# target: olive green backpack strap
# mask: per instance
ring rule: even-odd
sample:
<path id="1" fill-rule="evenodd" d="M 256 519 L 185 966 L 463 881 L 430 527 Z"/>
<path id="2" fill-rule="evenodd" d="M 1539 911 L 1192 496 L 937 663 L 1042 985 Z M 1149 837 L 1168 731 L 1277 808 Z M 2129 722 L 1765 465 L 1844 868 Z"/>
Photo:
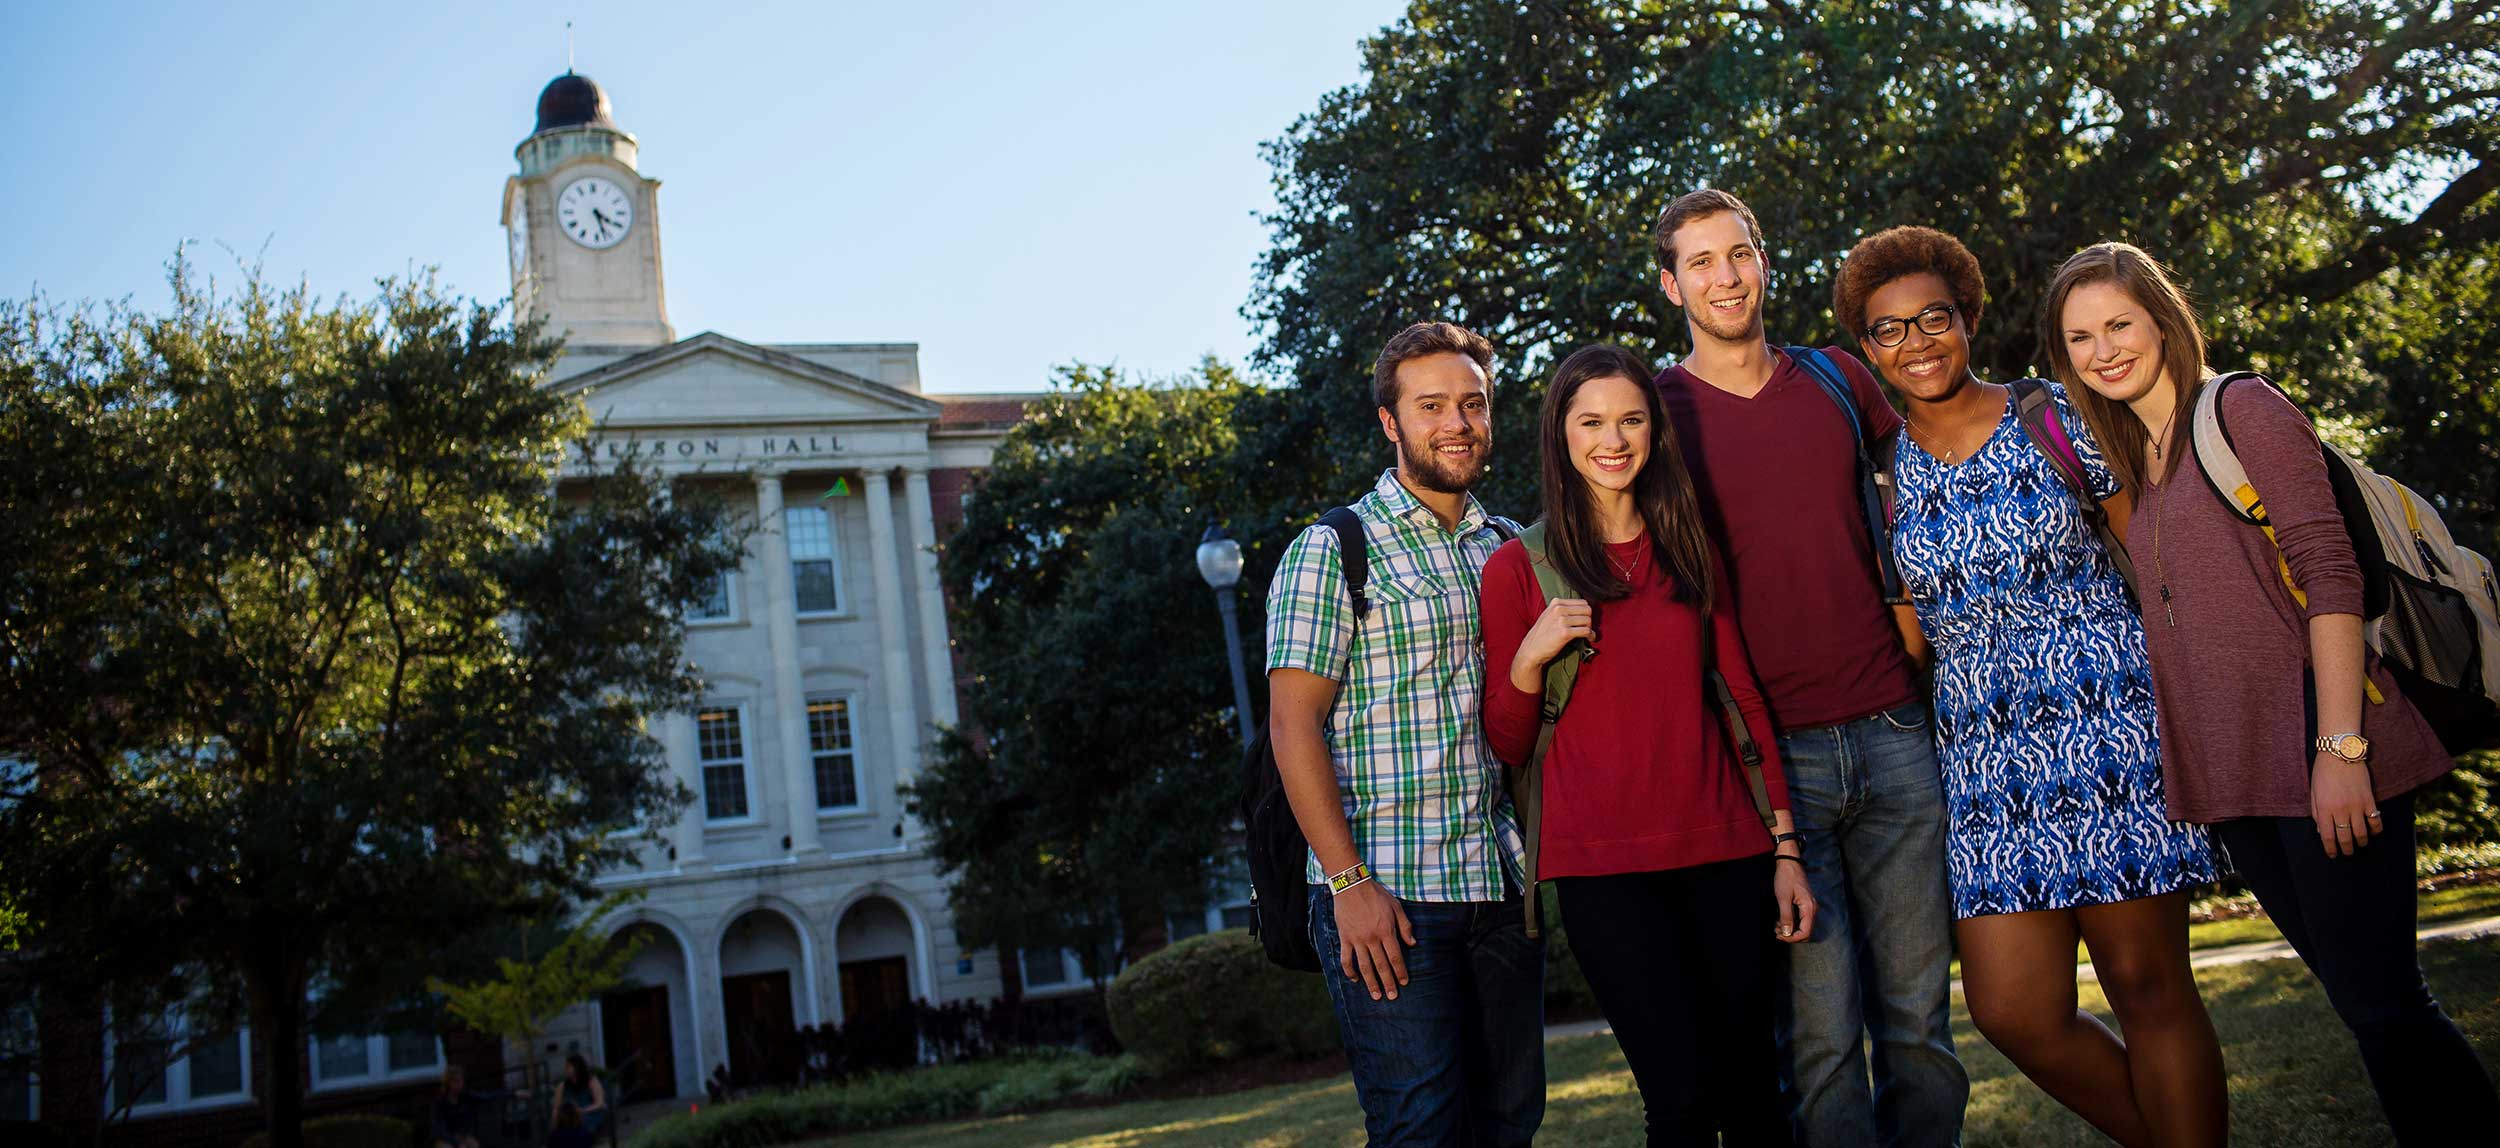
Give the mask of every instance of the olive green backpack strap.
<path id="1" fill-rule="evenodd" d="M 1716 663 L 1716 638 L 1718 619 L 1706 614 L 1703 656 L 1705 687 L 1712 703 L 1716 705 L 1746 775 L 1753 804 L 1766 829 L 1775 828 L 1775 815 L 1770 803 L 1763 767 L 1764 756 L 1724 675 Z"/>
<path id="2" fill-rule="evenodd" d="M 1525 849 L 1524 865 L 1528 887 L 1523 898 L 1528 936 L 1539 937 L 1541 911 L 1538 874 L 1538 846 L 1541 815 L 1541 771 L 1561 715 L 1568 702 L 1578 672 L 1590 649 L 1585 641 L 1573 641 L 1546 666 L 1539 728 L 1531 755 L 1523 767 L 1507 770 L 1510 792 L 1520 821 Z M 1546 525 L 1541 521 L 1524 529 L 1519 536 L 1544 601 L 1582 596 L 1552 563 L 1546 548 Z"/>

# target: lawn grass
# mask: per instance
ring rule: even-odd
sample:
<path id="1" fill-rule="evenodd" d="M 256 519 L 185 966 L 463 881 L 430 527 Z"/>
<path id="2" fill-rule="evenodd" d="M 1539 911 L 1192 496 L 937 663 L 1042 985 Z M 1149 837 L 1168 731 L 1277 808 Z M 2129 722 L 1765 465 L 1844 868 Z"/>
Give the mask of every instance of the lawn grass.
<path id="1" fill-rule="evenodd" d="M 2350 1041 L 2307 971 L 2295 960 L 2222 965 L 2201 971 L 2199 981 L 2222 1037 L 2232 1096 L 2233 1143 L 2268 1148 L 2347 1148 L 2390 1143 Z M 828 1148 L 1110 1148 L 1152 1145 L 1182 1148 L 1282 1148 L 1301 1145 L 1351 1148 L 1363 1142 L 1360 1113 L 1349 1081 L 1340 1078 L 1211 1097 L 1167 1100 L 893 1129 L 820 1142 Z M 1611 1034 L 1555 1042 L 1548 1046 L 1548 1106 L 1541 1142 L 1609 1148 L 1642 1144 L 1639 1100 Z M 1957 997 L 1955 1015 L 1958 1043 L 1973 1079 L 1965 1142 L 1972 1148 L 2091 1145 L 2108 1143 L 2034 1087 L 1973 1032 Z M 2423 958 L 2431 983 L 2488 1061 L 2500 1064 L 2500 941 L 2487 938 L 2426 946 Z M 2082 989 L 2086 1006 L 2107 1018 L 2107 1008 L 2092 984 Z"/>
<path id="2" fill-rule="evenodd" d="M 2428 926 L 2500 913 L 2500 883 L 2456 886 L 2418 894 L 2418 925 Z M 2236 944 L 2280 940 L 2280 933 L 2264 915 L 2191 924 L 2190 929 L 2190 949 L 2204 949 Z"/>

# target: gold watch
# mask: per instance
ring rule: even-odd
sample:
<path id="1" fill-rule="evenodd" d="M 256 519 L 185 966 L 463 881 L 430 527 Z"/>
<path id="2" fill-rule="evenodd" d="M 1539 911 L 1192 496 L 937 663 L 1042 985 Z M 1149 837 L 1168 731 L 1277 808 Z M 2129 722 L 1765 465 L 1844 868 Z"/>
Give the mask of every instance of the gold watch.
<path id="1" fill-rule="evenodd" d="M 2353 763 L 2363 763 L 2368 756 L 2369 744 L 2368 740 L 2356 732 L 2337 735 L 2324 735 L 2316 738 L 2315 749 L 2329 753 L 2342 760 Z"/>

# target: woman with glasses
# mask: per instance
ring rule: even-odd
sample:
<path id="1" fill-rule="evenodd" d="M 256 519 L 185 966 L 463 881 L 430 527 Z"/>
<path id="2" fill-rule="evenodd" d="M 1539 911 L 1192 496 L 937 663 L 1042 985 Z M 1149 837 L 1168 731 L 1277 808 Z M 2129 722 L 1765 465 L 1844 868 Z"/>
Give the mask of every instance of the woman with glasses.
<path id="1" fill-rule="evenodd" d="M 1894 556 L 1931 651 L 1936 727 L 1948 807 L 1947 856 L 1967 1003 L 1978 1029 L 2046 1092 L 2122 1145 L 2222 1145 L 2227 1127 L 2226 1093 L 2218 1039 L 2195 987 L 2187 952 L 2187 890 L 2216 877 L 2205 834 L 2166 818 L 2152 681 L 2141 627 L 2124 581 L 2095 533 L 2086 499 L 2068 486 L 2051 454 L 2029 437 L 2008 387 L 1979 379 L 1970 368 L 1970 337 L 1985 303 L 1980 265 L 1958 240 L 1930 228 L 1900 227 L 1872 235 L 1853 248 L 1837 278 L 1834 310 L 1874 366 L 1907 400 L 1904 433 L 1894 443 Z M 2120 489 L 2057 384 L 2044 385 L 2094 502 Z M 2085 944 L 2124 1039 L 2077 1006 L 2076 944 Z"/>

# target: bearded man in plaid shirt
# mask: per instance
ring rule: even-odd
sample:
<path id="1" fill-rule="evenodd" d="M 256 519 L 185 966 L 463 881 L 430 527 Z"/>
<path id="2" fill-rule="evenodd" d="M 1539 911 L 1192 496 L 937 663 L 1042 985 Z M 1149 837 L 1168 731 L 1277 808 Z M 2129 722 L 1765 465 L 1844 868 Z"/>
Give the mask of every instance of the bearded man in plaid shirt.
<path id="1" fill-rule="evenodd" d="M 1380 423 L 1398 463 L 1353 505 L 1368 549 L 1367 614 L 1356 616 L 1333 529 L 1315 525 L 1289 545 L 1272 584 L 1266 609 L 1271 744 L 1296 819 L 1311 845 L 1311 932 L 1329 987 L 1372 1145 L 1528 1145 L 1543 1112 L 1543 947 L 1523 927 L 1520 830 L 1478 720 L 1484 673 L 1476 607 L 1482 566 L 1516 525 L 1489 517 L 1468 491 L 1485 473 L 1490 445 L 1491 345 L 1453 323 L 1422 323 L 1394 336 L 1375 363 L 1372 385 Z"/>

